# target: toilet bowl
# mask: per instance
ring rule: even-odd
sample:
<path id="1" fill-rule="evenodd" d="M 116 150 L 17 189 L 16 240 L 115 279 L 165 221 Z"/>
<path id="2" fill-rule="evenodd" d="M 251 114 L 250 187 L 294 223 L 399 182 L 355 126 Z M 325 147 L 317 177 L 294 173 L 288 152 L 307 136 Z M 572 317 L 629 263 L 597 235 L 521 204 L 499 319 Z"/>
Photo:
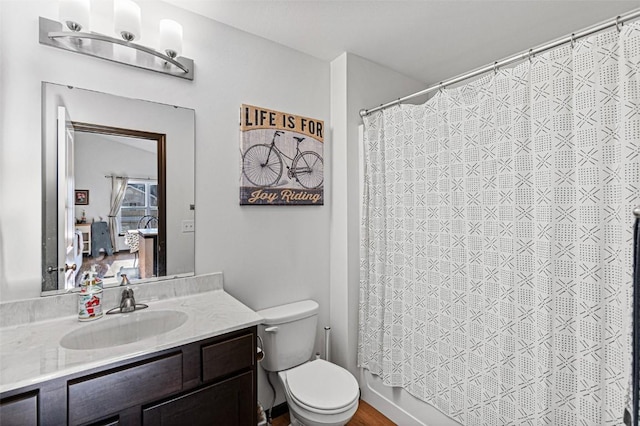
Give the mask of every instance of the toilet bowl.
<path id="1" fill-rule="evenodd" d="M 321 359 L 309 360 L 312 356 L 315 342 L 319 304 L 312 300 L 306 300 L 257 311 L 264 321 L 258 328 L 263 342 L 264 357 L 260 363 L 266 372 L 277 372 L 284 389 L 292 425 L 317 426 L 343 426 L 352 418 L 358 408 L 359 394 L 358 382 L 352 374 L 344 368 Z"/>
<path id="2" fill-rule="evenodd" d="M 321 359 L 317 359 L 285 371 L 280 371 L 278 375 L 285 391 L 285 395 L 289 408 L 292 425 L 317 426 L 343 426 L 352 418 L 358 408 L 359 390 L 357 381 L 348 371 L 341 367 Z"/>

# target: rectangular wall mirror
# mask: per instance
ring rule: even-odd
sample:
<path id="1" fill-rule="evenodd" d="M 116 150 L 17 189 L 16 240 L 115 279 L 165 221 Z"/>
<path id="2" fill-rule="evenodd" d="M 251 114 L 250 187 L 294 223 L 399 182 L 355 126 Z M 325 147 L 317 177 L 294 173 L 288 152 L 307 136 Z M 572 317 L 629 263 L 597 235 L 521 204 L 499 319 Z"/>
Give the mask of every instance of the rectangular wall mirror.
<path id="1" fill-rule="evenodd" d="M 88 271 L 95 270 L 106 286 L 119 284 L 125 274 L 132 284 L 194 274 L 195 265 L 195 184 L 194 165 L 195 143 L 195 110 L 44 82 L 43 87 L 42 116 L 43 148 L 42 290 L 44 295 L 77 289 Z"/>

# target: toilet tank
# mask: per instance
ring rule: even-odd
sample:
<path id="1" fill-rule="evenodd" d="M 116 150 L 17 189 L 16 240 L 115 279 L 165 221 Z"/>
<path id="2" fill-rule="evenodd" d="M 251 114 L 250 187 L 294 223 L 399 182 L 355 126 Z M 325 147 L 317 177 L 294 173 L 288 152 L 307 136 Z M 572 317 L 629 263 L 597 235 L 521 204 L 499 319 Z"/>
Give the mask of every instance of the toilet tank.
<path id="1" fill-rule="evenodd" d="M 308 361 L 312 357 L 315 342 L 319 304 L 311 299 L 265 309 L 257 312 L 264 320 L 259 329 L 263 342 L 264 358 L 261 363 L 262 367 L 268 371 L 282 371 L 296 366 Z"/>

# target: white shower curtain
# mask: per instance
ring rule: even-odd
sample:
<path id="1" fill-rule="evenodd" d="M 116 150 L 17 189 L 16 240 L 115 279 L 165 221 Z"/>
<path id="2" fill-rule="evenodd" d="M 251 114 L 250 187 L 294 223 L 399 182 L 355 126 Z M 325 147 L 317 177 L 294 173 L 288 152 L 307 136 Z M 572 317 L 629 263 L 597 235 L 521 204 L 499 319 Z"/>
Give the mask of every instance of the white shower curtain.
<path id="1" fill-rule="evenodd" d="M 399 386 L 465 425 L 552 425 L 557 426 L 620 425 L 629 398 L 632 208 L 640 202 L 640 25 L 633 23 L 577 41 L 551 51 L 458 88 L 442 90 L 424 105 L 400 105 L 365 117 L 365 175 L 362 238 L 358 362 L 391 386 Z"/>

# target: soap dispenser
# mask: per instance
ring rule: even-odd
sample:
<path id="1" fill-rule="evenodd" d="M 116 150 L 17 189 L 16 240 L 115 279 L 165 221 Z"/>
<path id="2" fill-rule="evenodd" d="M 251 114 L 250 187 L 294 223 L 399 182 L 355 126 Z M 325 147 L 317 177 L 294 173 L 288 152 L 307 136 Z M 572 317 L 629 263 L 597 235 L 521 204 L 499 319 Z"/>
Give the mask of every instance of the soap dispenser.
<path id="1" fill-rule="evenodd" d="M 97 264 L 93 264 L 90 268 L 91 280 L 91 285 L 97 286 L 98 288 L 103 289 L 103 283 L 102 279 L 98 276 L 97 268 L 98 266 Z"/>
<path id="2" fill-rule="evenodd" d="M 102 293 L 103 295 L 102 280 L 97 275 L 95 264 L 86 275 L 80 289 L 78 304 L 78 317 L 79 321 L 89 321 L 97 319 L 103 315 L 102 308 Z"/>

